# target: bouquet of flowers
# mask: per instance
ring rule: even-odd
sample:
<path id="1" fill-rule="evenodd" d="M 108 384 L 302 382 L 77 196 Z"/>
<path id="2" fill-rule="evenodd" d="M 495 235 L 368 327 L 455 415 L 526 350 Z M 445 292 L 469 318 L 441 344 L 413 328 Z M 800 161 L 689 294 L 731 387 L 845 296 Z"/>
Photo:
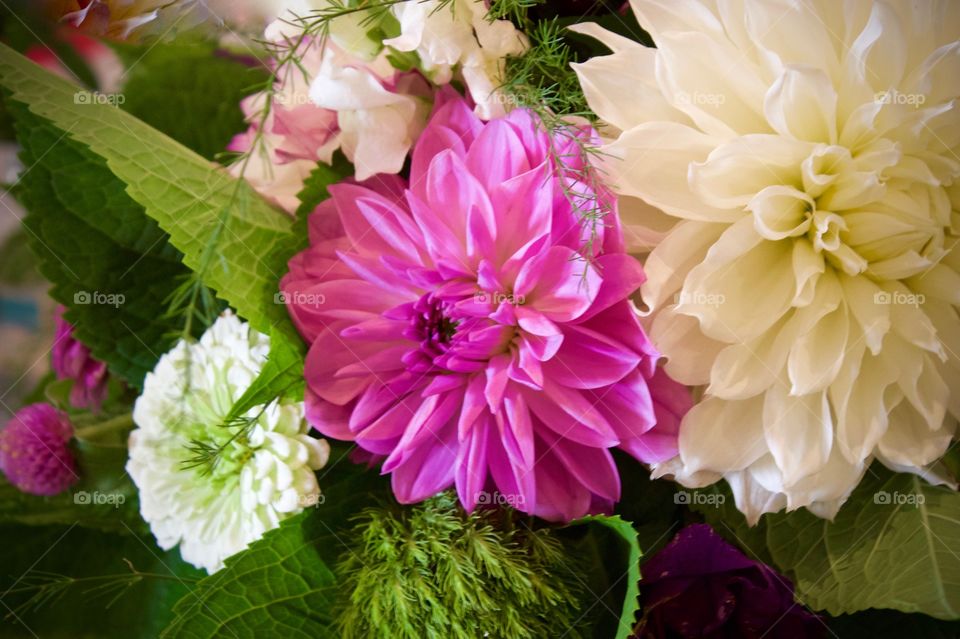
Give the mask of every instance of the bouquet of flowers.
<path id="1" fill-rule="evenodd" d="M 0 439 L 3 637 L 750 638 L 960 636 L 960 454 L 955 447 L 960 395 L 960 4 L 952 0 L 242 0 L 45 0 L 0 6 L 0 136 L 4 137 L 0 281 L 0 334 L 9 353 L 46 345 L 2 375 Z"/>

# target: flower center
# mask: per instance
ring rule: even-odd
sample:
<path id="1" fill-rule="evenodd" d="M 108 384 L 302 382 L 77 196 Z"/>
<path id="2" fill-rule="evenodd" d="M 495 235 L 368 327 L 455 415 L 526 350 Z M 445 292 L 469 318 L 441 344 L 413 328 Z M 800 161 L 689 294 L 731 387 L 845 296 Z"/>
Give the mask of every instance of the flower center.
<path id="1" fill-rule="evenodd" d="M 425 295 L 418 300 L 414 306 L 414 326 L 420 337 L 421 347 L 424 351 L 436 356 L 443 354 L 447 349 L 457 329 L 458 322 L 448 317 L 445 312 L 448 303 L 434 298 L 430 295 Z"/>
<path id="2" fill-rule="evenodd" d="M 419 374 L 453 372 L 463 373 L 481 370 L 491 358 L 508 350 L 516 334 L 515 317 L 511 312 L 490 315 L 490 310 L 482 308 L 484 301 L 489 302 L 489 294 L 477 293 L 472 296 L 455 296 L 449 297 L 428 293 L 415 302 L 393 310 L 387 315 L 393 319 L 405 319 L 409 324 L 403 333 L 404 337 L 416 343 L 416 347 L 407 352 L 401 359 L 410 372 Z M 500 307 L 513 305 L 503 296 Z M 474 302 L 481 307 L 473 307 Z"/>
<path id="3" fill-rule="evenodd" d="M 426 294 L 416 301 L 408 311 L 410 326 L 404 333 L 405 337 L 419 343 L 419 347 L 407 353 L 403 358 L 403 362 L 412 372 L 423 373 L 436 368 L 437 360 L 443 357 L 450 349 L 460 322 L 450 317 L 451 304 L 430 294 Z"/>

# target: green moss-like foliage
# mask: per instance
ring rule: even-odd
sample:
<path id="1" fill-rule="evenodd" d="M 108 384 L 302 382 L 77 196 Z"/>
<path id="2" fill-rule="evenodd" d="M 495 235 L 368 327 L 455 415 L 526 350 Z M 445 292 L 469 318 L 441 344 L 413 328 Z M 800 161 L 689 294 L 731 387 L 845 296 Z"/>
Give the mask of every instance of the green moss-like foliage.
<path id="1" fill-rule="evenodd" d="M 503 510 L 480 510 L 468 515 L 458 506 L 455 496 L 445 493 L 409 509 L 389 508 L 368 509 L 359 516 L 338 569 L 343 585 L 337 623 L 344 639 L 386 637 L 421 639 L 447 639 L 484 637 L 518 639 L 550 637 L 582 637 L 576 626 L 580 620 L 581 583 L 558 538 L 548 529 L 531 529 L 519 515 Z"/>

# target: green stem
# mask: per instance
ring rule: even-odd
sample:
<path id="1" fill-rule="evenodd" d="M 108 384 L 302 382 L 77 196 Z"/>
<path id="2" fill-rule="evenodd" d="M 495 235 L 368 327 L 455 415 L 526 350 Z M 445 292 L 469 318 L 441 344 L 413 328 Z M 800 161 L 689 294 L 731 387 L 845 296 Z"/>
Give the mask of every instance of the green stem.
<path id="1" fill-rule="evenodd" d="M 134 424 L 132 413 L 125 413 L 100 423 L 76 429 L 75 435 L 79 439 L 91 439 L 107 433 L 133 428 Z"/>

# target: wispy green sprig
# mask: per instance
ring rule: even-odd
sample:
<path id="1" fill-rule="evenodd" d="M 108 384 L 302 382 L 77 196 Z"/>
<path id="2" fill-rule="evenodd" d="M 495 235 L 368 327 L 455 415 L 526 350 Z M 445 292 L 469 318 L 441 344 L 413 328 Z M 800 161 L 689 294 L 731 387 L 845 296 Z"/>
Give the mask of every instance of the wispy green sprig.
<path id="1" fill-rule="evenodd" d="M 574 61 L 573 52 L 564 37 L 564 27 L 555 19 L 537 23 L 527 35 L 531 43 L 530 49 L 520 56 L 507 59 L 505 70 L 505 79 L 501 89 L 521 106 L 533 109 L 547 118 L 546 124 L 560 124 L 558 118 L 566 120 L 573 116 L 580 116 L 592 121 L 597 119 L 589 108 L 578 79 L 570 64 Z"/>
<path id="2" fill-rule="evenodd" d="M 264 405 L 255 416 L 243 416 L 227 419 L 218 427 L 232 432 L 226 439 L 214 437 L 209 440 L 192 440 L 187 444 L 186 449 L 191 455 L 179 464 L 184 469 L 195 469 L 203 476 L 213 475 L 235 442 L 245 442 L 248 438 L 268 405 Z"/>
<path id="3" fill-rule="evenodd" d="M 551 137 L 551 155 L 566 198 L 579 217 L 586 230 L 580 253 L 585 262 L 583 273 L 584 280 L 589 266 L 600 251 L 599 242 L 600 232 L 610 208 L 600 195 L 605 190 L 602 172 L 597 161 L 602 153 L 591 138 L 584 135 L 584 124 L 596 123 L 597 117 L 590 109 L 571 64 L 574 60 L 573 52 L 564 37 L 564 29 L 556 19 L 536 23 L 528 33 L 531 48 L 521 56 L 508 59 L 505 68 L 505 79 L 501 89 L 509 101 L 531 110 Z M 510 7 L 518 9 L 523 0 L 503 3 L 502 11 Z"/>
<path id="4" fill-rule="evenodd" d="M 130 570 L 126 573 L 81 577 L 73 577 L 57 573 L 37 570 L 31 570 L 20 579 L 17 586 L 6 591 L 3 595 L 29 594 L 28 598 L 10 610 L 6 617 L 11 618 L 55 604 L 74 588 L 80 588 L 83 595 L 92 600 L 106 599 L 105 607 L 110 608 L 133 587 L 142 582 L 149 580 L 174 581 L 180 583 L 194 583 L 198 580 L 187 577 L 181 577 L 171 574 L 163 574 L 139 571 L 130 561 L 123 559 Z"/>
<path id="5" fill-rule="evenodd" d="M 548 0 L 493 0 L 490 4 L 487 16 L 489 20 L 504 19 L 508 19 L 519 25 L 526 25 L 529 10 L 535 7 L 546 4 Z"/>

